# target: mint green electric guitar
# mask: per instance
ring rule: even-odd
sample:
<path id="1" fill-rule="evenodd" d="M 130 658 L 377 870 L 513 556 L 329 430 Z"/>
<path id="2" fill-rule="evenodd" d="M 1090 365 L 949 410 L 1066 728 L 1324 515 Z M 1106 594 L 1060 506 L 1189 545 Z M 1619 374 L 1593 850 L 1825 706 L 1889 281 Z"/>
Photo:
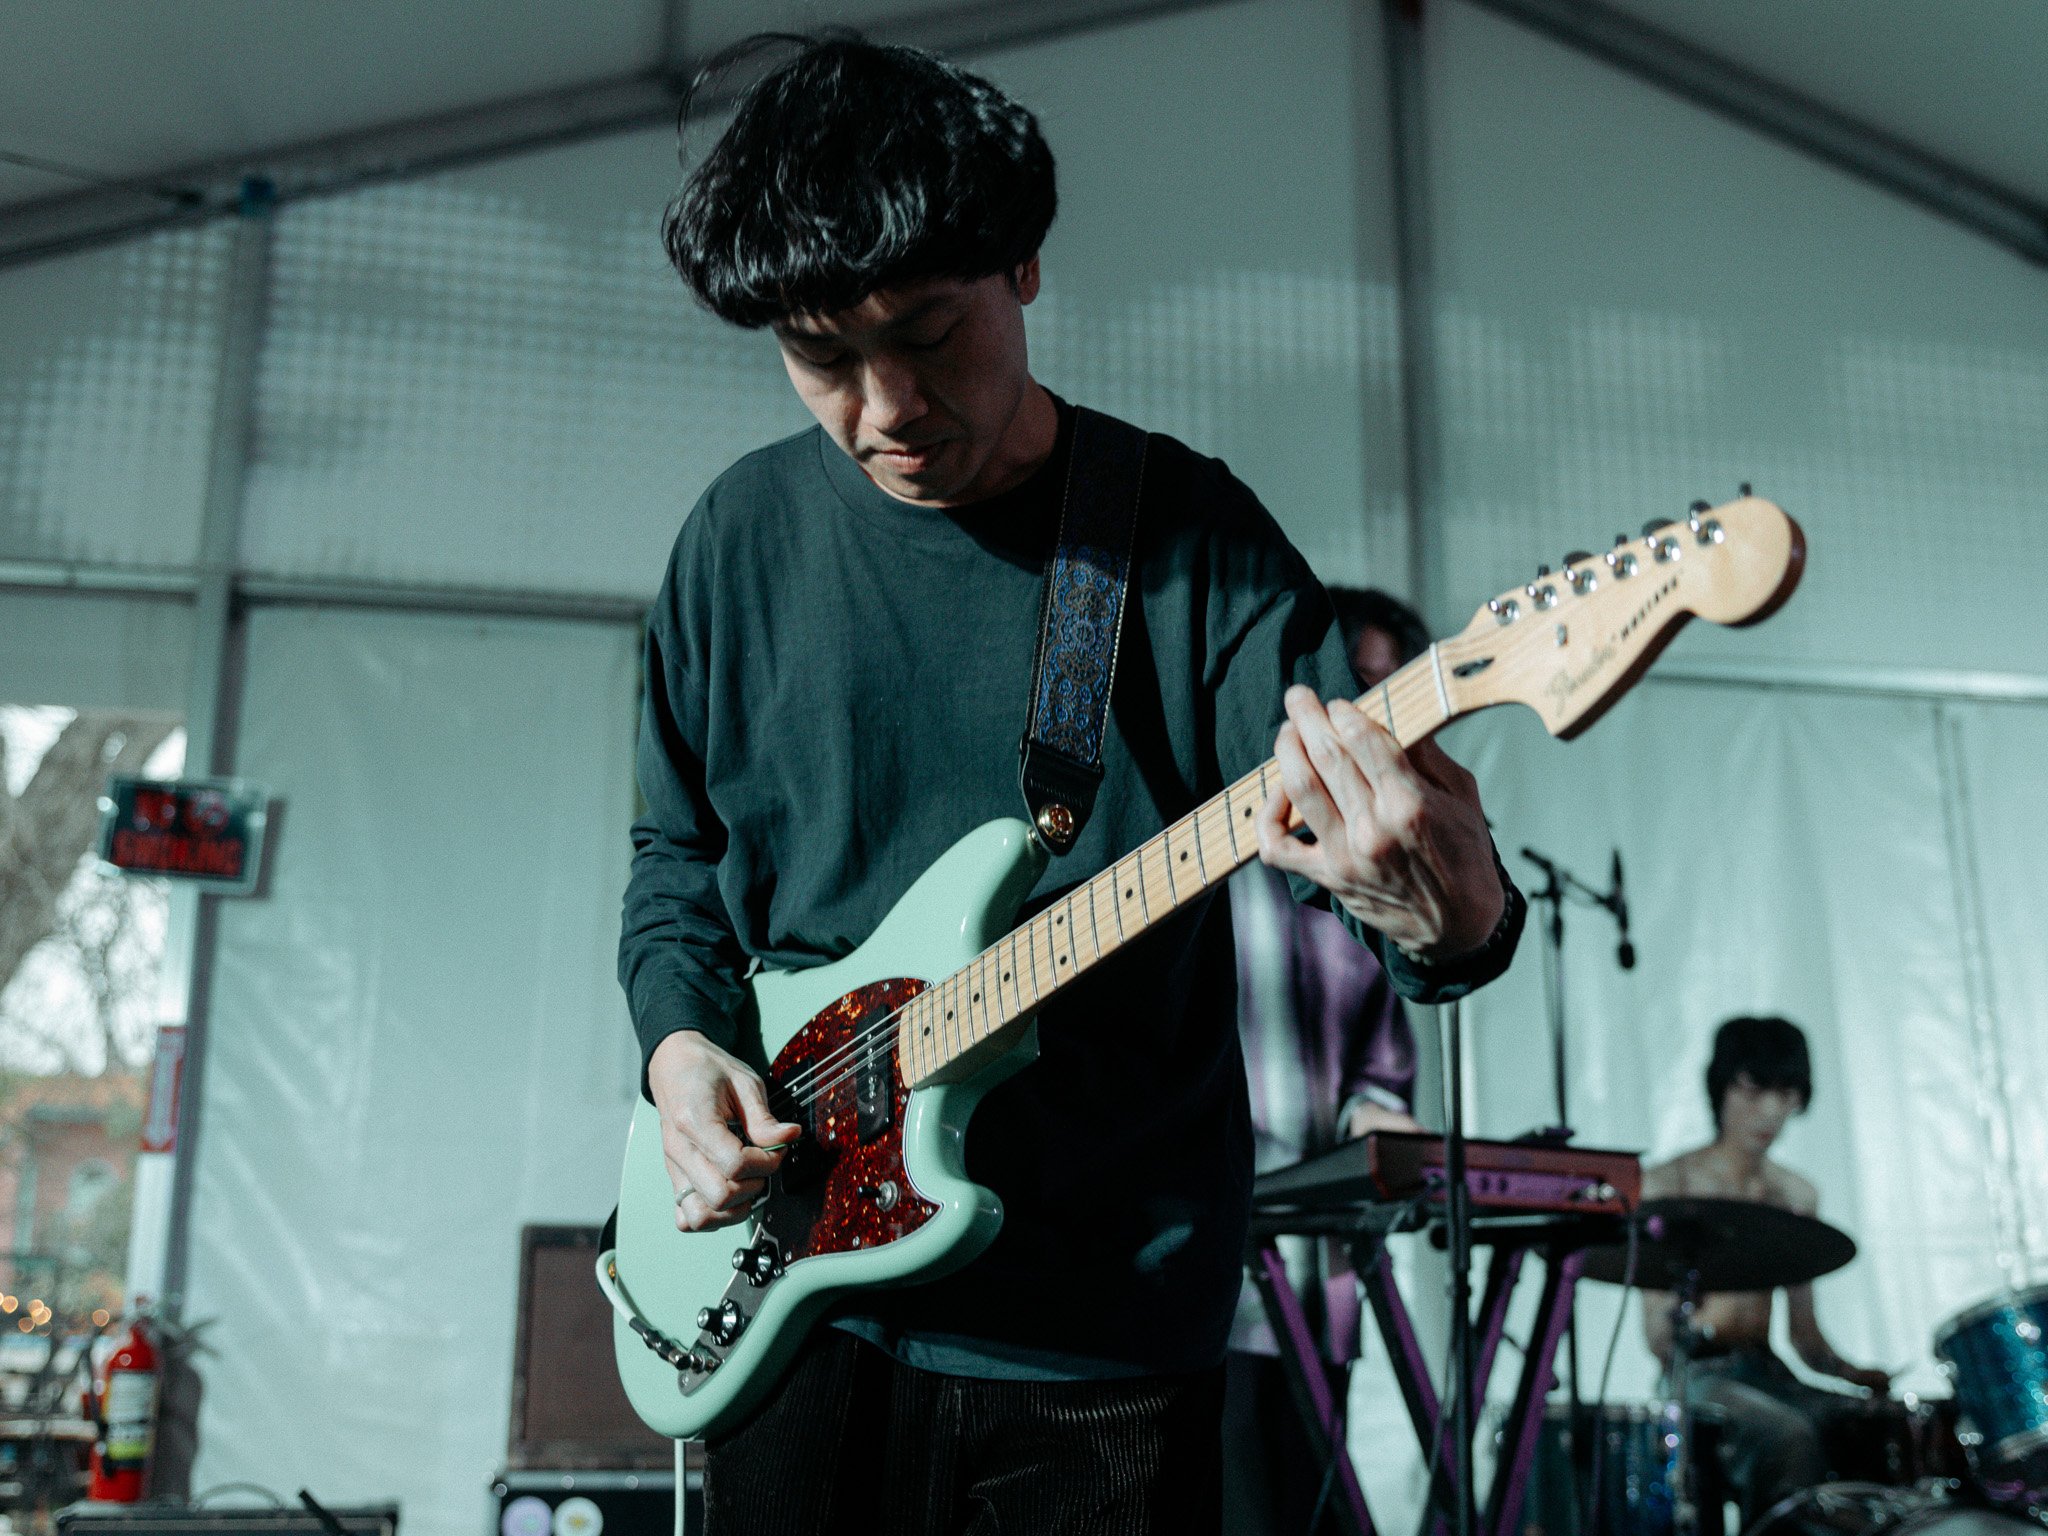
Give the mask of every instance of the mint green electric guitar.
<path id="1" fill-rule="evenodd" d="M 964 1143 L 972 1111 L 987 1090 L 1034 1059 L 1033 1013 L 1049 996 L 1256 857 L 1255 815 L 1280 778 L 1271 760 L 1019 926 L 1015 916 L 1043 870 L 1043 856 L 1023 821 L 997 820 L 965 835 L 908 890 L 868 941 L 836 964 L 755 978 L 741 1048 L 764 1075 L 777 1116 L 805 1129 L 746 1225 L 695 1234 L 678 1231 L 656 1110 L 642 1101 L 631 1123 L 613 1248 L 599 1259 L 599 1280 L 615 1306 L 617 1360 L 633 1407 L 660 1434 L 691 1439 L 732 1424 L 775 1383 L 809 1325 L 832 1300 L 863 1288 L 914 1284 L 962 1266 L 988 1246 L 1003 1219 L 1000 1199 L 965 1176 Z M 1747 497 L 1567 564 L 1490 601 L 1459 636 L 1440 642 L 1357 702 L 1406 747 L 1465 714 L 1508 701 L 1528 704 L 1559 737 L 1574 736 L 1635 681 L 1690 615 L 1733 626 L 1763 619 L 1791 594 L 1804 564 L 1800 529 L 1774 504 Z"/>

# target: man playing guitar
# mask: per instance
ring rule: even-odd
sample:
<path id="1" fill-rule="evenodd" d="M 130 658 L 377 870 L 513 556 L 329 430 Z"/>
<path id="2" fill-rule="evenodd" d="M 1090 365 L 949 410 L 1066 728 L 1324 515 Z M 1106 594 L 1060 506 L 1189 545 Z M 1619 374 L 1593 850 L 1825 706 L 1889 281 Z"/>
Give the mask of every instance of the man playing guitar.
<path id="1" fill-rule="evenodd" d="M 1062 494 L 1076 463 L 1073 410 L 1032 379 L 1023 320 L 1056 204 L 1053 161 L 1033 116 L 986 81 L 923 53 L 839 37 L 799 46 L 741 96 L 731 124 L 687 181 L 664 226 L 668 253 L 699 301 L 736 326 L 769 329 L 816 428 L 747 456 L 712 485 L 684 524 L 650 622 L 638 773 L 648 810 L 637 823 L 619 958 L 683 1231 L 741 1222 L 801 1128 L 780 1122 L 740 1046 L 747 970 L 812 966 L 845 955 L 962 830 L 1017 810 L 1017 742 Z M 1052 998 L 1039 1013 L 1040 1060 L 988 1094 L 966 1144 L 971 1175 L 1003 1196 L 1002 1232 L 979 1258 L 931 1285 L 874 1293 L 814 1332 L 764 1407 L 707 1446 L 707 1513 L 714 1531 L 1216 1531 L 1221 1362 L 1238 1291 L 1252 1161 L 1227 902 L 1203 898 Z M 1327 598 L 1268 514 L 1223 465 L 1156 435 L 1150 440 L 1098 795 L 1073 850 L 1048 863 L 1026 909 L 1040 908 L 1275 752 L 1284 786 L 1258 813 L 1259 854 L 1376 949 L 1399 992 L 1424 1003 L 1464 994 L 1508 965 L 1524 911 L 1494 852 L 1472 778 L 1430 744 L 1407 751 L 1351 704 L 1350 668 Z M 1287 833 L 1297 811 L 1314 841 Z"/>

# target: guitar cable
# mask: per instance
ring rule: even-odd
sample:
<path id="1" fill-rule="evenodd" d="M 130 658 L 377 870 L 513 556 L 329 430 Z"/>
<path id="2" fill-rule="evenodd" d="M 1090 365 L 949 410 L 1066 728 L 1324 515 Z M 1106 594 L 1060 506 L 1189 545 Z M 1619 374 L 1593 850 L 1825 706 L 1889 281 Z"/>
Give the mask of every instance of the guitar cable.
<path id="1" fill-rule="evenodd" d="M 638 1309 L 617 1277 L 616 1248 L 604 1248 L 596 1258 L 595 1270 L 597 1284 L 615 1311 L 650 1350 L 679 1371 L 708 1369 L 707 1362 L 691 1347 L 681 1345 L 660 1332 Z"/>
<path id="2" fill-rule="evenodd" d="M 1603 1498 L 1606 1442 L 1604 1410 L 1619 1339 L 1627 1313 L 1627 1298 L 1634 1285 L 1638 1262 L 1640 1223 L 1632 1208 L 1627 1215 L 1627 1251 L 1620 1302 L 1605 1353 L 1592 1410 L 1594 1438 L 1588 1504 L 1589 1520 L 1580 1520 L 1580 1528 L 1601 1536 L 1606 1524 Z"/>

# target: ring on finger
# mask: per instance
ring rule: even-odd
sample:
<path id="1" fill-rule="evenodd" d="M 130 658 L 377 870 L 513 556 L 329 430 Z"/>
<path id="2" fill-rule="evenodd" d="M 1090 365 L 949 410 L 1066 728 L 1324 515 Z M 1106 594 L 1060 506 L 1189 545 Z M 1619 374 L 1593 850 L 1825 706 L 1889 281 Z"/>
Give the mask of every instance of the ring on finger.
<path id="1" fill-rule="evenodd" d="M 675 1203 L 678 1208 L 692 1195 L 696 1193 L 694 1186 L 684 1185 L 677 1193 L 675 1197 Z"/>

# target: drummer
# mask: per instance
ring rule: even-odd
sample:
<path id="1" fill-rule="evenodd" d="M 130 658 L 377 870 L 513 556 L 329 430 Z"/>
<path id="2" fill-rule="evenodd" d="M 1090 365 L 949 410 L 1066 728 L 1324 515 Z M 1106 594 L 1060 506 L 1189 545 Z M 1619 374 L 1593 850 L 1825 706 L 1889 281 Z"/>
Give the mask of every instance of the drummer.
<path id="1" fill-rule="evenodd" d="M 1853 1408 L 1861 1399 L 1804 1384 L 1770 1347 L 1774 1291 L 1702 1297 L 1693 1323 L 1698 1333 L 1689 1398 L 1718 1409 L 1724 1418 L 1723 1455 L 1748 1523 L 1788 1493 L 1828 1480 L 1821 1426 Z M 1728 1019 L 1718 1030 L 1705 1083 L 1717 1130 L 1714 1142 L 1644 1172 L 1643 1198 L 1708 1197 L 1756 1201 L 1809 1216 L 1817 1212 L 1815 1186 L 1767 1155 L 1787 1122 L 1811 1103 L 1811 1063 L 1803 1031 L 1782 1017 L 1744 1017 Z M 1817 1318 L 1811 1283 L 1788 1288 L 1788 1323 L 1791 1346 L 1807 1368 L 1882 1396 L 1891 1384 L 1886 1373 L 1849 1364 L 1828 1343 Z M 1644 1296 L 1644 1319 L 1649 1346 L 1668 1367 L 1671 1357 L 1673 1296 L 1651 1292 Z"/>

